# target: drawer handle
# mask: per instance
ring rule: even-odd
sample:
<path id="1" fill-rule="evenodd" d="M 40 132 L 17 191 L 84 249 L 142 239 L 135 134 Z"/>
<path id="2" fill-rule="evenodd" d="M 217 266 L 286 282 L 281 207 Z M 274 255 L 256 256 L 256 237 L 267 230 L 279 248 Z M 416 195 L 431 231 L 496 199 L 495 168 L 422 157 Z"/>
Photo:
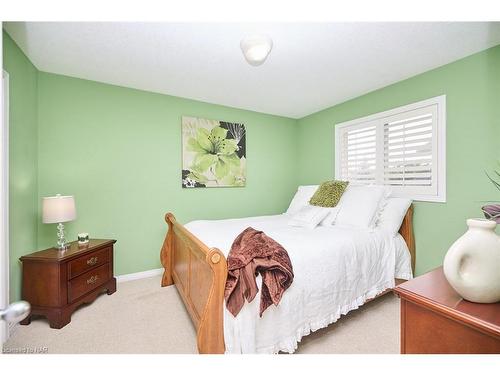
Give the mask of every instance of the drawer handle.
<path id="1" fill-rule="evenodd" d="M 95 265 L 98 261 L 98 257 L 91 257 L 91 258 L 87 260 L 87 265 Z"/>
<path id="2" fill-rule="evenodd" d="M 98 279 L 98 275 L 94 275 L 96 276 L 92 276 L 92 277 L 86 280 L 87 284 L 92 284 L 96 283 Z"/>

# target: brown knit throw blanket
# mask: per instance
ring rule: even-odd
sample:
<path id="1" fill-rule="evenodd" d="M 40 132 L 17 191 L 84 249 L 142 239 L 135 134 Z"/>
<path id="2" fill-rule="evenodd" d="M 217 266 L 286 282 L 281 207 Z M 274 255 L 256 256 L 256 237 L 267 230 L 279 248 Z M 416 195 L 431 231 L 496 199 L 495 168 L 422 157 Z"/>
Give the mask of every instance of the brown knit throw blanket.
<path id="1" fill-rule="evenodd" d="M 262 276 L 262 286 L 259 317 L 262 317 L 263 313 L 271 304 L 278 305 L 285 290 L 291 285 L 294 276 L 292 265 L 287 252 L 281 245 L 261 231 L 248 227 L 234 241 L 228 256 L 228 275 L 225 287 L 226 308 L 235 316 L 239 313 L 246 299 L 249 303 L 254 299 L 259 289 L 256 283 L 256 277 L 259 272 Z"/>

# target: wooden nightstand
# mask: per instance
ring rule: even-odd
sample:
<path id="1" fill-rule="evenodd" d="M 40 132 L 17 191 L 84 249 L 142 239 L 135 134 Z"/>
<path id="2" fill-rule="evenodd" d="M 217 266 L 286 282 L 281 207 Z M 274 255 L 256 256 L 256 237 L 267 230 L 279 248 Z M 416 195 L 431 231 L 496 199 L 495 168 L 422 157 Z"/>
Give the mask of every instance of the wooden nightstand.
<path id="1" fill-rule="evenodd" d="M 69 248 L 64 251 L 60 251 L 55 248 L 51 248 L 20 257 L 23 265 L 22 288 L 22 298 L 31 304 L 31 314 L 19 324 L 26 325 L 30 324 L 32 315 L 45 316 L 49 321 L 51 328 L 62 328 L 70 322 L 73 311 L 81 304 L 93 302 L 101 292 L 106 291 L 108 295 L 116 292 L 116 280 L 113 274 L 113 246 L 116 240 L 94 239 L 84 246 L 79 246 L 77 241 L 71 243 Z"/>
<path id="2" fill-rule="evenodd" d="M 450 353 L 461 354 L 500 353 L 500 303 L 490 304 L 482 304 L 469 302 L 462 299 L 448 283 L 441 267 L 400 285 L 395 288 L 394 292 L 401 297 L 401 354 L 446 354 Z"/>

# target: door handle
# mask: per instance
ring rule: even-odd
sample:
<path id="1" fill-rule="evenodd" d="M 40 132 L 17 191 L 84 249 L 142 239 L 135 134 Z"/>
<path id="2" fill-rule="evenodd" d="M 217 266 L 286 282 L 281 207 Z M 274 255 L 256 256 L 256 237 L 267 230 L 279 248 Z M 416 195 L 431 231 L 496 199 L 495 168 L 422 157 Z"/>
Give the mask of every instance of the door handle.
<path id="1" fill-rule="evenodd" d="M 26 318 L 29 314 L 31 310 L 31 307 L 29 303 L 25 301 L 21 301 L 10 304 L 5 310 L 0 310 L 0 319 L 1 319 L 7 322 L 12 322 L 16 323 Z"/>

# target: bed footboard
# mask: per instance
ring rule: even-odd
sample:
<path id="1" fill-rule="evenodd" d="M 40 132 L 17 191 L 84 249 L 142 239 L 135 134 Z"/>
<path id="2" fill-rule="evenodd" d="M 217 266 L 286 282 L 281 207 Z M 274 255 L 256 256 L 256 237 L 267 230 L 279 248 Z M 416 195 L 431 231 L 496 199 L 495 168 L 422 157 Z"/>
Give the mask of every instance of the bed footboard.
<path id="1" fill-rule="evenodd" d="M 225 352 L 223 320 L 224 292 L 227 273 L 227 262 L 223 253 L 218 248 L 210 248 L 191 233 L 181 224 L 177 222 L 172 213 L 167 213 L 164 218 L 168 225 L 168 230 L 160 254 L 161 262 L 165 270 L 162 279 L 162 286 L 175 285 L 197 330 L 197 342 L 199 354 L 216 354 Z M 399 231 L 406 242 L 410 251 L 412 268 L 415 273 L 415 259 L 416 253 L 412 219 L 413 211 L 413 205 L 408 210 Z M 396 280 L 397 285 L 402 280 Z M 390 289 L 380 294 L 386 294 Z"/>
<path id="2" fill-rule="evenodd" d="M 199 353 L 206 354 L 224 353 L 225 349 L 223 327 L 223 309 L 224 291 L 227 273 L 227 262 L 222 252 L 216 248 L 209 248 L 180 224 L 176 220 L 173 214 L 167 212 L 165 219 L 169 228 L 160 253 L 161 263 L 165 269 L 162 280 L 162 287 L 175 284 L 197 330 L 197 343 Z"/>

